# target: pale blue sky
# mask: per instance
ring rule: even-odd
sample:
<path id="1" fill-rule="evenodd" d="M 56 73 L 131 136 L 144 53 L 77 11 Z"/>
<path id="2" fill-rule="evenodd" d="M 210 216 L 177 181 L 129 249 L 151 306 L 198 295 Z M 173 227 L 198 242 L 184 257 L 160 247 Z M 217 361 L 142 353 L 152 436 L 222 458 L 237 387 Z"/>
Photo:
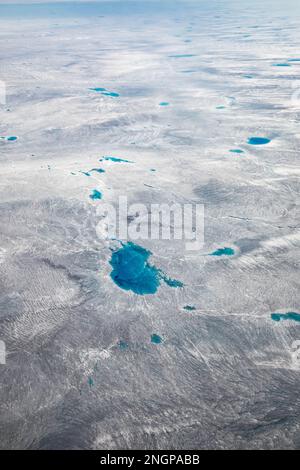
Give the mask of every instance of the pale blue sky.
<path id="1" fill-rule="evenodd" d="M 89 3 L 94 2 L 119 2 L 123 0 L 0 0 L 0 4 L 6 4 L 15 3 L 19 4 L 42 3 L 52 3 L 75 2 L 85 2 Z M 134 1 L 139 1 L 143 2 L 148 1 L 156 1 L 154 0 L 131 0 Z"/>
<path id="2" fill-rule="evenodd" d="M 13 3 L 17 4 L 44 3 L 51 3 L 76 2 L 85 2 L 89 3 L 94 2 L 119 2 L 123 0 L 0 0 L 0 4 L 8 4 Z M 156 0 L 131 0 L 134 1 L 146 2 L 154 1 L 158 1 Z M 179 0 L 182 1 L 194 1 L 192 0 Z M 200 1 L 202 0 L 198 0 L 196 1 Z M 163 1 L 165 0 L 160 0 Z M 177 0 L 172 0 L 175 1 Z"/>
<path id="3" fill-rule="evenodd" d="M 117 1 L 121 1 L 119 0 L 0 0 L 0 4 L 4 4 L 15 3 L 19 4 L 41 3 L 49 3 L 60 2 L 58 3 L 75 1 L 82 2 L 89 2 L 87 3 L 94 2 L 104 2 L 111 1 L 109 2 Z M 152 1 L 150 0 L 142 0 L 145 1 Z"/>

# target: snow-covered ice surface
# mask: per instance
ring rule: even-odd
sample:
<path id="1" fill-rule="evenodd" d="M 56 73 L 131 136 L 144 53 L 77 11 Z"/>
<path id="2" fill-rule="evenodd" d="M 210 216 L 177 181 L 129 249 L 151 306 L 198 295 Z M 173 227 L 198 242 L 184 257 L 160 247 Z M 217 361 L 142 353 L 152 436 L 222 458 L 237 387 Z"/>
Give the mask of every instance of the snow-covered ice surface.
<path id="1" fill-rule="evenodd" d="M 1 80 L 6 86 L 6 104 L 0 104 L 0 334 L 7 347 L 6 365 L 0 365 L 0 447 L 19 449 L 102 449 L 297 448 L 300 444 L 300 359 L 295 358 L 293 344 L 300 339 L 300 323 L 294 320 L 273 321 L 271 313 L 300 312 L 299 285 L 299 185 L 300 92 L 300 9 L 297 1 L 207 1 L 191 3 L 157 2 L 0 6 Z M 150 263 L 185 286 L 174 288 L 162 282 L 154 295 L 139 295 L 122 289 L 111 280 L 111 243 L 97 237 L 97 207 L 104 202 L 114 203 L 120 195 L 126 195 L 130 203 L 205 203 L 205 245 L 202 250 L 187 252 L 182 241 L 145 241 L 138 243 L 152 253 Z M 271 140 L 264 145 L 250 145 L 253 136 Z M 105 155 L 121 158 L 130 162 L 98 161 Z M 99 190 L 102 199 L 89 196 Z M 104 172 L 88 171 L 102 167 Z"/>

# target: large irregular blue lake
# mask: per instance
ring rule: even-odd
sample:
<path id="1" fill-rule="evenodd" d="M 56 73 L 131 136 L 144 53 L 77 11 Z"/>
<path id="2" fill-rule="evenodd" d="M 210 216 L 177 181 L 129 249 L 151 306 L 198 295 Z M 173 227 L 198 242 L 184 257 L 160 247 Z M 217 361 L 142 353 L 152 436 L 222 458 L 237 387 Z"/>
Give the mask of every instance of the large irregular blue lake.
<path id="1" fill-rule="evenodd" d="M 150 265 L 148 261 L 152 253 L 144 248 L 131 242 L 129 242 L 113 253 L 110 262 L 113 269 L 111 273 L 111 277 L 116 284 L 121 288 L 125 290 L 130 290 L 136 294 L 140 295 L 151 294 L 155 294 L 162 280 L 171 287 L 183 287 L 183 284 L 179 281 L 172 279 L 167 276 L 159 269 L 152 265 Z"/>

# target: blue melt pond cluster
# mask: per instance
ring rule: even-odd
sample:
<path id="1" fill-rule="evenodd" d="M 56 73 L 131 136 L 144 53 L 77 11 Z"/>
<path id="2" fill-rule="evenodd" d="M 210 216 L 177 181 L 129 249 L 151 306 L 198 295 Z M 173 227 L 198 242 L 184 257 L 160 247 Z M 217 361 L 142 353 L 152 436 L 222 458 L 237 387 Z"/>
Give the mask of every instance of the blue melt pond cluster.
<path id="1" fill-rule="evenodd" d="M 108 91 L 107 89 L 99 87 L 95 87 L 97 88 L 90 88 L 91 91 L 94 91 L 103 95 L 104 96 L 114 97 L 118 97 L 120 96 L 119 93 Z"/>

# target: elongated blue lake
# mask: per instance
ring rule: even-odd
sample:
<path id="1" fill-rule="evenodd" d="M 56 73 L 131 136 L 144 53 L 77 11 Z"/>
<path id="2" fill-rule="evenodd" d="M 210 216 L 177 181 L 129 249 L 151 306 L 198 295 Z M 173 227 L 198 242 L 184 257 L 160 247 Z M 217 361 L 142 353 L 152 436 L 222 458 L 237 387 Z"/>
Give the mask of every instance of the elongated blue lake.
<path id="1" fill-rule="evenodd" d="M 279 322 L 283 320 L 291 320 L 293 321 L 300 322 L 300 314 L 298 313 L 292 312 L 289 312 L 285 313 L 272 313 L 271 316 L 272 320 Z"/>
<path id="2" fill-rule="evenodd" d="M 233 249 L 229 247 L 223 247 L 225 248 L 220 248 L 210 254 L 210 256 L 233 256 L 235 253 Z"/>
<path id="3" fill-rule="evenodd" d="M 271 142 L 271 140 L 267 138 L 263 137 L 250 137 L 248 140 L 248 144 L 253 145 L 265 145 Z"/>

